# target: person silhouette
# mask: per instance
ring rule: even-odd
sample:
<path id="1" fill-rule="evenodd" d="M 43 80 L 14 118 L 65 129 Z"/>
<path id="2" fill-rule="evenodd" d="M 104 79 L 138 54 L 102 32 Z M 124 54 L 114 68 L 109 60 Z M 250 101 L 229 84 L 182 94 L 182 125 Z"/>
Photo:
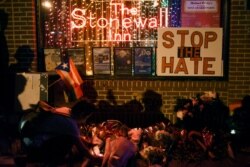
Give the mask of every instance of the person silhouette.
<path id="1" fill-rule="evenodd" d="M 6 39 L 5 34 L 5 29 L 7 28 L 8 22 L 8 15 L 4 10 L 0 9 L 0 47 L 1 45 L 0 50 L 0 73 L 3 72 L 7 72 L 8 68 L 9 58 L 8 48 Z"/>
<path id="2" fill-rule="evenodd" d="M 9 81 L 8 71 L 9 61 L 9 56 L 7 42 L 5 35 L 5 31 L 7 27 L 8 23 L 8 14 L 2 9 L 0 9 L 0 49 L 0 74 L 1 80 L 0 84 L 1 88 L 4 88 L 2 92 L 3 96 L 3 97 L 8 97 L 9 93 L 7 87 L 8 89 Z M 6 117 L 8 105 L 8 100 L 5 98 L 4 99 L 0 101 L 0 118 L 7 120 L 6 119 Z M 2 119 L 1 121 L 0 119 L 1 123 L 3 123 Z M 8 121 L 3 121 L 6 123 Z M 3 126 L 5 126 L 4 124 Z"/>
<path id="3" fill-rule="evenodd" d="M 1 66 L 1 69 L 3 69 L 4 73 L 2 73 L 1 87 L 3 88 L 2 94 L 4 98 L 1 100 L 0 105 L 1 116 L 6 120 L 3 126 L 7 127 L 1 135 L 5 138 L 7 138 L 9 143 L 5 143 L 9 146 L 9 152 L 12 154 L 19 152 L 21 148 L 17 148 L 19 144 L 18 144 L 20 135 L 18 131 L 18 122 L 22 116 L 24 112 L 20 101 L 18 97 L 24 90 L 27 83 L 27 78 L 23 75 L 17 73 L 24 72 L 30 72 L 30 68 L 34 57 L 34 53 L 28 45 L 23 45 L 18 48 L 15 54 L 15 57 L 18 63 L 14 64 L 9 65 L 9 56 L 7 47 L 2 47 L 0 48 L 1 56 L 1 63 L 4 67 Z M 0 24 L 1 33 L 0 38 L 5 40 L 0 42 L 6 43 L 6 41 L 3 37 L 3 31 L 7 26 L 6 13 L 4 19 Z M 0 11 L 1 19 L 4 14 Z M 13 147 L 17 147 L 14 150 Z"/>
<path id="4" fill-rule="evenodd" d="M 8 85 L 7 82 L 7 75 L 9 59 L 9 56 L 7 43 L 5 35 L 5 29 L 7 28 L 8 20 L 8 15 L 4 10 L 0 9 L 0 47 L 0 69 L 1 79 L 0 86 L 3 88 L 4 88 Z M 5 110 L 4 103 L 5 105 L 5 101 L 3 100 L 1 100 L 0 105 L 0 114 L 2 115 Z M 3 89 L 3 92 L 4 94 L 6 89 Z"/>
<path id="5" fill-rule="evenodd" d="M 145 127 L 148 126 L 152 125 L 159 121 L 160 122 L 164 122 L 165 124 L 169 124 L 170 120 L 164 116 L 165 115 L 161 112 L 161 108 L 163 104 L 162 95 L 152 90 L 146 90 L 143 94 L 142 101 L 144 108 L 143 114 L 149 114 L 149 115 L 154 117 L 154 119 L 152 119 L 145 121 L 144 125 Z"/>
<path id="6" fill-rule="evenodd" d="M 34 58 L 34 53 L 30 47 L 31 46 L 25 45 L 21 45 L 17 50 L 14 56 L 17 61 L 17 63 L 13 64 L 12 63 L 9 67 L 9 71 L 12 72 L 16 73 L 21 72 L 31 72 L 31 65 Z"/>

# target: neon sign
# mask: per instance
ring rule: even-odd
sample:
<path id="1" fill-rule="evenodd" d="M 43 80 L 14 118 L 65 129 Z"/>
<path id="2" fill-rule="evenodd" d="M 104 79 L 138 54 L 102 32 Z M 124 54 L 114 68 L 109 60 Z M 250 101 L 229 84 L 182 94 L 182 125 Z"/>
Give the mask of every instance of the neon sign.
<path id="1" fill-rule="evenodd" d="M 140 10 L 134 7 L 128 8 L 122 3 L 110 3 L 110 13 L 113 12 L 113 15 L 108 17 L 97 17 L 96 14 L 91 12 L 87 13 L 87 9 L 74 8 L 71 13 L 71 29 L 73 30 L 86 28 L 90 28 L 95 29 L 93 28 L 107 29 L 107 39 L 111 41 L 114 40 L 123 41 L 130 41 L 132 38 L 132 34 L 125 30 L 132 29 L 155 29 L 155 30 L 159 27 L 168 27 L 168 8 L 160 8 L 158 16 L 151 17 L 149 18 L 140 16 Z M 124 33 L 119 33 L 114 30 L 120 30 Z"/>

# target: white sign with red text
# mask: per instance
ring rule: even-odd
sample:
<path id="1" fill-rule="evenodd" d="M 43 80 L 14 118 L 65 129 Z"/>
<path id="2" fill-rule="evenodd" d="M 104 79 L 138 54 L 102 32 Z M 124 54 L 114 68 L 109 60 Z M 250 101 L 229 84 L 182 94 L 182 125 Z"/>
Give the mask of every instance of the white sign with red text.
<path id="1" fill-rule="evenodd" d="M 156 72 L 158 76 L 209 76 L 214 77 L 223 76 L 222 42 L 222 28 L 158 28 L 157 56 L 156 59 L 157 63 L 157 67 Z"/>

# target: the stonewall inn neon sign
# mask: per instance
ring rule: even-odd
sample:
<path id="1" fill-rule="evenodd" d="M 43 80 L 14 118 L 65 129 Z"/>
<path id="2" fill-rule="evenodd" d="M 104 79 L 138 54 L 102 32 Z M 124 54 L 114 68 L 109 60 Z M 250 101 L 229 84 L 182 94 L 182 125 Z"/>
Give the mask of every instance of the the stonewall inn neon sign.
<path id="1" fill-rule="evenodd" d="M 110 13 L 113 12 L 108 18 L 100 16 L 100 17 L 96 16 L 96 13 L 90 12 L 86 9 L 74 8 L 71 13 L 71 30 L 79 30 L 85 28 L 92 29 L 97 28 L 102 29 L 106 29 L 107 33 L 107 40 L 114 41 L 112 40 L 119 41 L 132 41 L 132 33 L 129 31 L 132 29 L 141 29 L 139 30 L 148 29 L 155 29 L 155 30 L 159 27 L 168 27 L 168 8 L 160 8 L 158 16 L 153 16 L 149 18 L 141 16 L 141 12 L 137 8 L 133 7 L 129 8 L 122 3 L 110 3 Z"/>

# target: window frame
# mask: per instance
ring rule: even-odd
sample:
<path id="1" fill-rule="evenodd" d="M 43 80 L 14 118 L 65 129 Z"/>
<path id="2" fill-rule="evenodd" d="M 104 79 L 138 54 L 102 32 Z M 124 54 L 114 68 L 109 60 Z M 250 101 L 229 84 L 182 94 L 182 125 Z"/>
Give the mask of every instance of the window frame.
<path id="1" fill-rule="evenodd" d="M 221 26 L 220 26 L 223 30 L 223 37 L 222 41 L 223 45 L 222 47 L 223 69 L 223 75 L 218 77 L 196 76 L 175 76 L 171 77 L 165 76 L 156 76 L 155 71 L 156 62 L 154 61 L 152 67 L 154 68 L 151 76 L 145 75 L 146 76 L 137 75 L 125 76 L 127 75 L 121 76 L 111 75 L 103 77 L 104 76 L 98 75 L 94 75 L 94 71 L 93 70 L 93 75 L 85 75 L 86 79 L 122 79 L 120 78 L 125 79 L 131 80 L 135 79 L 135 80 L 139 79 L 144 80 L 211 80 L 228 81 L 229 61 L 228 63 L 229 57 L 229 53 L 230 31 L 230 14 L 231 0 L 221 0 L 221 8 L 220 12 L 221 12 L 220 16 L 221 16 L 220 22 Z M 37 0 L 36 3 L 35 14 L 36 12 L 36 28 L 37 44 L 38 66 L 38 71 L 44 72 L 45 71 L 44 48 L 45 44 L 44 37 L 44 26 L 43 22 L 45 18 L 45 14 L 44 10 L 41 6 L 42 0 Z M 156 52 L 154 56 L 158 56 L 156 54 Z M 113 55 L 111 55 L 111 60 L 112 58 Z M 112 51 L 111 54 L 113 54 L 114 53 Z M 113 69 L 112 67 L 111 70 Z M 86 73 L 86 68 L 85 71 Z"/>

